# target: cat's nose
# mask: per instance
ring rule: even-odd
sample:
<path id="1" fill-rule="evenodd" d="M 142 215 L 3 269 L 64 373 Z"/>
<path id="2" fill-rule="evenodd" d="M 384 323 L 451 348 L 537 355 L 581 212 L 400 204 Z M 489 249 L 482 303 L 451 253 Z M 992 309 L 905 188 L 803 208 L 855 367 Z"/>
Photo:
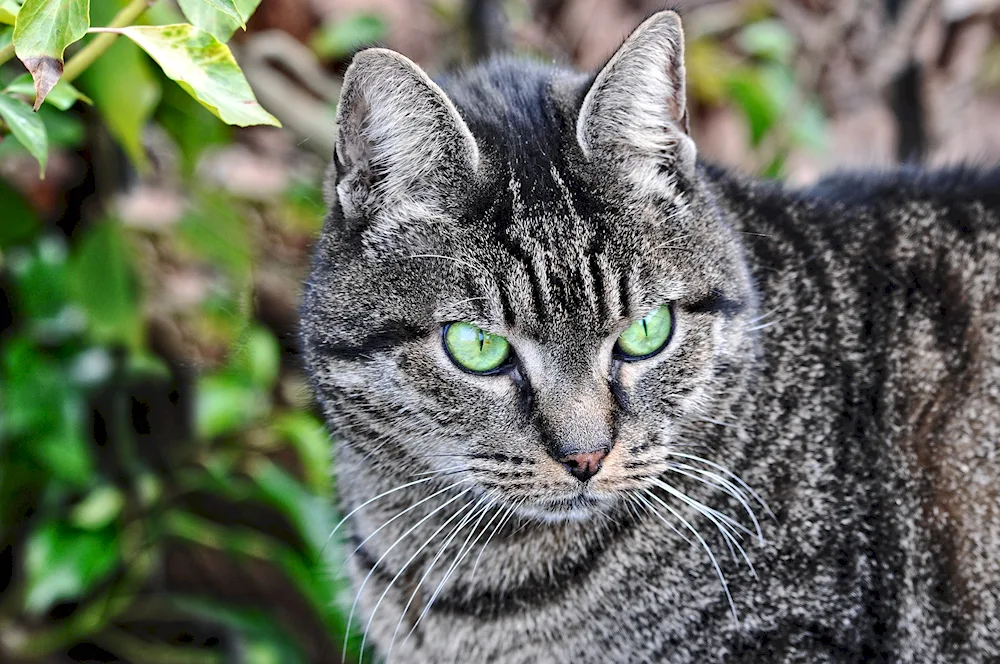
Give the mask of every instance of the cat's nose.
<path id="1" fill-rule="evenodd" d="M 573 475 L 581 481 L 586 481 L 598 473 L 601 468 L 603 460 L 607 454 L 607 450 L 602 449 L 593 452 L 570 454 L 559 459 L 559 462 Z"/>

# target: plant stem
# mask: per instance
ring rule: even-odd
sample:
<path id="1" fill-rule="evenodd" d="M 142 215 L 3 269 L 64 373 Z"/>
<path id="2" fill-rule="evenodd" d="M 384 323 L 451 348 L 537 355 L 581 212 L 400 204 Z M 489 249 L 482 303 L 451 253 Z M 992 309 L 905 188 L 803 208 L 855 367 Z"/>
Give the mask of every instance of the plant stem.
<path id="1" fill-rule="evenodd" d="M 15 54 L 13 43 L 12 43 L 0 49 L 0 65 L 2 65 L 13 58 Z"/>
<path id="2" fill-rule="evenodd" d="M 97 36 L 68 61 L 61 79 L 71 83 L 96 60 L 105 53 L 118 36 L 113 33 L 102 33 Z M 132 0 L 129 4 L 116 14 L 107 27 L 113 29 L 127 27 L 140 17 L 152 3 L 151 0 Z"/>

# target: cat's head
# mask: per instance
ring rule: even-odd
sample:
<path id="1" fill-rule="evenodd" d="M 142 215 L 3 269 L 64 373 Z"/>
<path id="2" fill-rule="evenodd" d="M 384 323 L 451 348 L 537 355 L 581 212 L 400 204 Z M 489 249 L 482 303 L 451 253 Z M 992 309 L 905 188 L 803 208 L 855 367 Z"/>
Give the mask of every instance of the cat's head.
<path id="1" fill-rule="evenodd" d="M 746 351 L 745 326 L 753 296 L 738 245 L 698 171 L 695 147 L 687 131 L 682 32 L 677 14 L 663 11 L 644 22 L 595 77 L 512 60 L 495 62 L 437 85 L 413 62 L 392 51 L 374 49 L 358 53 L 346 74 L 338 114 L 339 132 L 328 190 L 330 210 L 303 306 L 303 331 L 310 375 L 341 451 L 341 474 L 390 473 L 400 483 L 434 473 L 542 519 L 583 518 L 648 485 L 670 460 L 668 452 L 685 446 L 685 424 L 716 414 L 712 408 Z"/>

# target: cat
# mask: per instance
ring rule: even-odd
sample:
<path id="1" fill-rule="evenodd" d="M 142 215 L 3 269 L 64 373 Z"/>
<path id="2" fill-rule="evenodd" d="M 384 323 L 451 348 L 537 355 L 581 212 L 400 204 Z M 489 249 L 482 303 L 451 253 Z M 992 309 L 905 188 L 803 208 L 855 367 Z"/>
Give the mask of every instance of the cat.
<path id="1" fill-rule="evenodd" d="M 837 173 L 804 190 L 740 177 L 701 161 L 688 130 L 682 28 L 677 14 L 665 10 L 643 22 L 595 76 L 503 57 L 434 83 L 415 63 L 387 49 L 359 51 L 345 75 L 327 194 L 330 207 L 302 304 L 302 337 L 309 376 L 335 441 L 335 469 L 352 597 L 350 628 L 384 660 L 415 663 L 1000 662 L 1000 168 Z"/>

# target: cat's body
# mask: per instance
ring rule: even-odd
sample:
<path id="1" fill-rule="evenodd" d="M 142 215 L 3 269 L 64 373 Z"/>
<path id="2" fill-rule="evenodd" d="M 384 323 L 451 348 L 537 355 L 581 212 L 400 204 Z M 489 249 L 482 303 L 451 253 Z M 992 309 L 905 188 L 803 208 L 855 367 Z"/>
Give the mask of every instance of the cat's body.
<path id="1" fill-rule="evenodd" d="M 332 213 L 320 244 L 304 310 L 304 331 L 312 378 L 336 438 L 338 489 L 346 513 L 351 574 L 360 595 L 352 620 L 367 634 L 382 656 L 415 664 L 449 662 L 998 662 L 1000 654 L 1000 171 L 837 175 L 804 192 L 742 180 L 696 163 L 686 134 L 678 26 L 671 14 L 647 20 L 594 82 L 534 66 L 497 62 L 442 85 L 454 107 L 410 64 L 385 52 L 358 59 L 345 87 Z M 454 366 L 442 344 L 441 325 L 465 320 L 508 338 L 515 356 L 503 374 L 473 375 Z M 664 301 L 673 308 L 677 330 L 656 356 L 623 361 L 613 346 L 623 327 Z M 582 482 L 559 464 L 566 449 L 605 454 L 601 471 Z M 759 578 L 693 500 L 748 529 L 739 541 Z M 393 122 L 430 117 L 398 137 Z M 749 490 L 756 490 L 774 515 L 769 517 Z M 412 83 L 422 92 L 392 99 Z M 765 541 L 749 536 L 757 518 Z"/>

